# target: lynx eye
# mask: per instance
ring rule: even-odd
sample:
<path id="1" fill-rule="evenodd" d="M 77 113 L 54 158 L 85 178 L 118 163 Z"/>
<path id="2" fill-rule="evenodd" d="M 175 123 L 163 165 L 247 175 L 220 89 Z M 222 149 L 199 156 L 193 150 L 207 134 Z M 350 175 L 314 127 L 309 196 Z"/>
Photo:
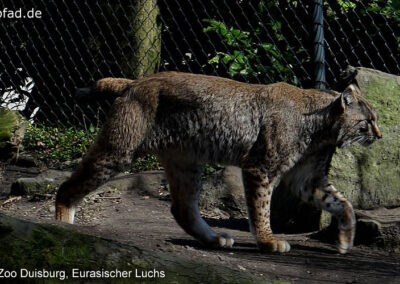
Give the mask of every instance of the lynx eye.
<path id="1" fill-rule="evenodd" d="M 368 131 L 368 121 L 364 120 L 365 121 L 361 121 L 360 124 L 360 130 L 363 131 Z"/>

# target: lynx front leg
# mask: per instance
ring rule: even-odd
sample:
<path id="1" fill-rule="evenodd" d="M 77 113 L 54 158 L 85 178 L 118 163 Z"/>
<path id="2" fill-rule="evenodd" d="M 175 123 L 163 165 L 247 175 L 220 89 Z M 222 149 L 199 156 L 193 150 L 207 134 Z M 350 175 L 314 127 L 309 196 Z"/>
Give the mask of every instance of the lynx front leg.
<path id="1" fill-rule="evenodd" d="M 176 221 L 182 228 L 184 230 L 203 244 L 212 247 L 232 247 L 234 242 L 233 237 L 227 233 L 217 233 L 213 231 L 205 221 L 201 218 L 198 205 L 199 195 L 201 188 L 201 179 L 202 167 L 199 165 L 184 164 L 184 162 L 172 161 L 170 157 L 166 157 L 163 161 L 167 178 L 170 188 L 172 203 L 171 211 Z"/>
<path id="2" fill-rule="evenodd" d="M 274 238 L 270 224 L 270 205 L 273 188 L 269 181 L 266 174 L 256 169 L 243 169 L 243 179 L 248 210 L 250 227 L 251 231 L 255 235 L 259 249 L 271 252 L 287 252 L 290 250 L 290 246 L 287 241 Z"/>
<path id="3" fill-rule="evenodd" d="M 329 212 L 338 218 L 339 228 L 339 247 L 338 245 L 339 252 L 343 254 L 347 252 L 353 245 L 355 234 L 356 221 L 353 208 L 350 202 L 344 198 L 344 196 L 332 185 L 328 185 L 321 188 L 314 189 L 312 194 L 309 198 L 319 207 Z"/>

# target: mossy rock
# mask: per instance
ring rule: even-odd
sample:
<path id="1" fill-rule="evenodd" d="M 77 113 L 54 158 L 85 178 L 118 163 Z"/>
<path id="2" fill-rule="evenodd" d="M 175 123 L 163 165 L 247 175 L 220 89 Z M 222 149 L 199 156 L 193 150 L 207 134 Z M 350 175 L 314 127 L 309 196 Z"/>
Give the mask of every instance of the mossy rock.
<path id="1" fill-rule="evenodd" d="M 20 146 L 25 133 L 26 122 L 23 118 L 17 111 L 13 111 L 5 108 L 0 108 L 0 152 L 2 152 L 1 158 L 6 160 L 13 157 L 18 150 Z"/>
<path id="2" fill-rule="evenodd" d="M 16 196 L 27 195 L 41 194 L 45 194 L 53 192 L 67 179 L 71 176 L 71 173 L 66 171 L 48 170 L 35 177 L 23 178 L 18 178 L 11 186 L 10 195 Z"/>

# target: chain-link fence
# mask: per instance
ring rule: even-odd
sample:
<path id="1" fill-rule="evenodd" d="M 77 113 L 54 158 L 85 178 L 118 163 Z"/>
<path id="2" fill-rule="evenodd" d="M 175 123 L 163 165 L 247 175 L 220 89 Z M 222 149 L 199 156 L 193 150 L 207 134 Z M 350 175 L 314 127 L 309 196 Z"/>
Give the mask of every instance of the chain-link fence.
<path id="1" fill-rule="evenodd" d="M 117 77 L 138 78 L 158 71 L 173 70 L 222 76 L 255 83 L 265 83 L 284 81 L 306 88 L 314 87 L 313 68 L 313 1 L 213 0 L 150 0 L 110 1 L 102 0 L 84 1 L 50 0 L 0 0 L 0 102 L 2 106 L 19 110 L 28 118 L 33 117 L 34 121 L 52 124 L 86 126 L 90 124 L 98 125 L 103 119 L 111 102 L 93 100 L 84 103 L 74 100 L 74 88 L 86 86 L 103 77 Z M 331 88 L 340 82 L 340 74 L 348 65 L 368 67 L 400 75 L 400 1 L 361 0 L 343 1 L 324 3 L 324 18 L 326 66 L 326 82 Z"/>

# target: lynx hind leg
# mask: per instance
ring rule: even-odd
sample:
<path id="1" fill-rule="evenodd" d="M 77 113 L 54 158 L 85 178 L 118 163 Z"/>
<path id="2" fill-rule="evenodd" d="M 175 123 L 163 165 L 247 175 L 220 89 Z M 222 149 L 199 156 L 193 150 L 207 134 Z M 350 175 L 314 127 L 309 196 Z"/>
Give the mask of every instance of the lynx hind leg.
<path id="1" fill-rule="evenodd" d="M 112 108 L 108 119 L 93 145 L 69 180 L 63 183 L 58 190 L 56 198 L 56 219 L 63 222 L 72 223 L 74 222 L 75 207 L 81 199 L 113 176 L 122 168 L 131 161 L 133 151 L 136 147 L 143 139 L 149 123 L 145 112 L 140 104 L 133 101 L 129 101 L 125 98 L 118 98 Z"/>
<path id="2" fill-rule="evenodd" d="M 344 198 L 344 196 L 332 185 L 328 185 L 320 188 L 315 188 L 312 193 L 308 199 L 313 201 L 315 205 L 329 212 L 338 218 L 339 230 L 339 242 L 338 249 L 340 253 L 344 254 L 348 252 L 353 245 L 355 234 L 356 225 L 356 221 L 354 211 L 352 206 L 350 202 Z"/>
<path id="3" fill-rule="evenodd" d="M 255 235 L 258 247 L 262 250 L 270 252 L 286 252 L 290 251 L 290 245 L 287 241 L 278 239 L 273 236 L 270 224 L 270 205 L 273 187 L 268 181 L 267 175 L 256 169 L 243 169 L 242 173 L 248 210 L 250 227 L 252 233 Z"/>
<path id="4" fill-rule="evenodd" d="M 172 200 L 171 212 L 177 222 L 183 230 L 198 240 L 199 242 L 208 247 L 232 247 L 234 243 L 233 237 L 227 233 L 218 233 L 214 232 L 200 215 L 198 202 L 201 188 L 201 182 L 202 166 L 195 164 L 187 164 L 176 161 L 171 161 L 170 157 L 162 159 L 170 189 Z"/>

